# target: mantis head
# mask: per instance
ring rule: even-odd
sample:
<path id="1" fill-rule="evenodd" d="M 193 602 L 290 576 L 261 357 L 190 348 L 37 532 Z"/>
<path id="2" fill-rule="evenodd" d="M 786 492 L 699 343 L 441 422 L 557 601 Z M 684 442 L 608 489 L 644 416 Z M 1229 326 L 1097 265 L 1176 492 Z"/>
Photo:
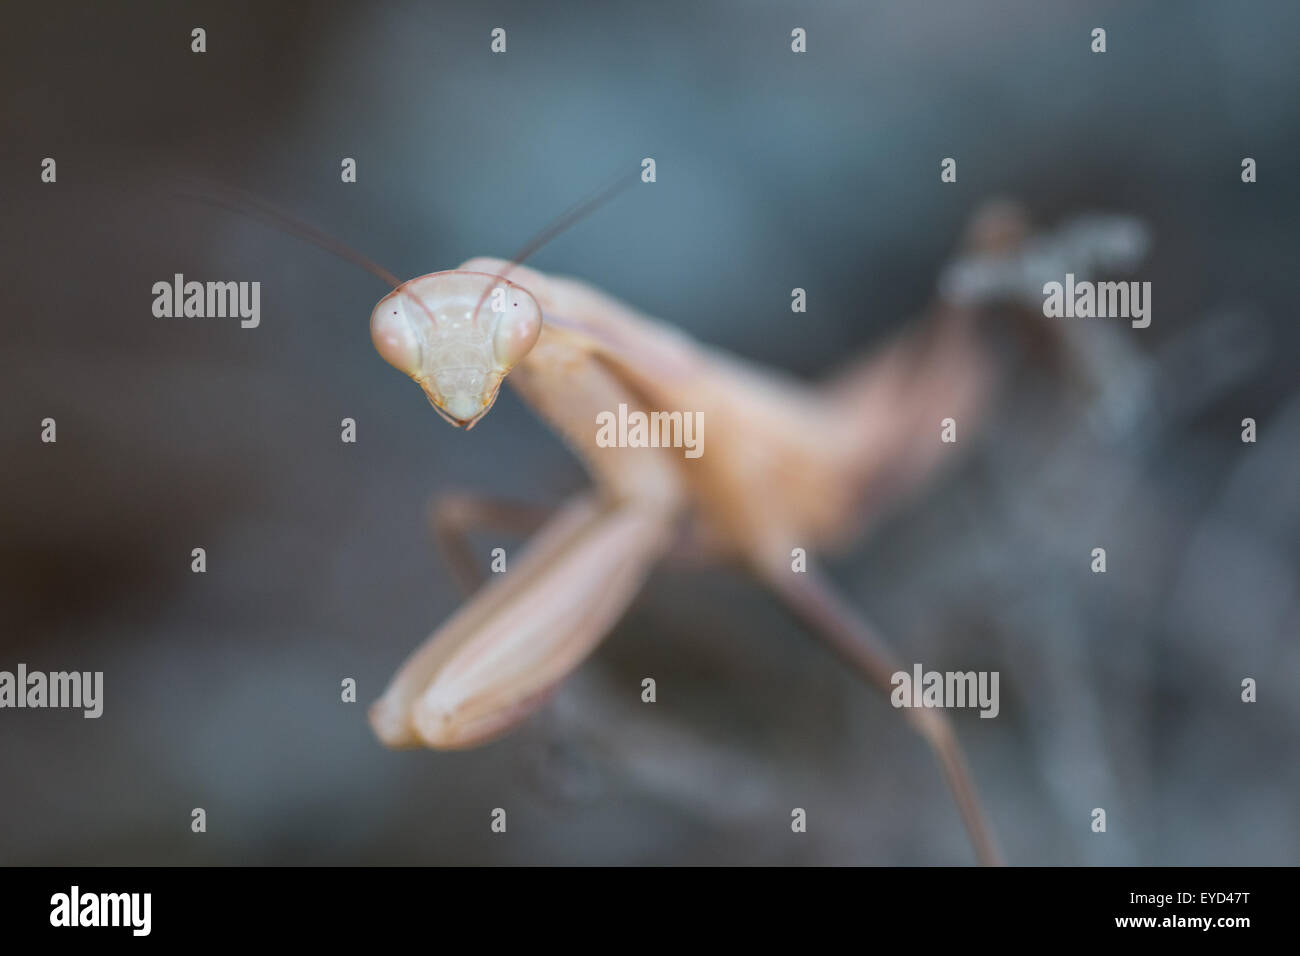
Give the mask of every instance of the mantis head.
<path id="1" fill-rule="evenodd" d="M 505 375 L 534 347 L 542 327 L 541 307 L 528 291 L 498 275 L 456 270 L 429 274 L 404 282 L 377 304 L 369 321 L 373 343 L 383 359 L 417 382 L 440 415 L 456 428 L 470 428 L 491 409 Z"/>
<path id="2" fill-rule="evenodd" d="M 382 266 L 331 235 L 243 191 L 218 184 L 182 180 L 182 184 L 201 199 L 268 224 L 327 251 L 377 277 L 392 289 L 373 309 L 370 325 L 373 343 L 383 359 L 418 383 L 439 415 L 455 427 L 469 429 L 491 409 L 505 375 L 528 354 L 539 338 L 543 315 L 537 300 L 526 290 L 504 276 L 527 257 L 641 178 L 638 168 L 566 213 L 536 236 L 511 261 L 471 260 L 490 268 L 505 267 L 497 273 L 459 269 L 433 273 L 403 282 Z"/>

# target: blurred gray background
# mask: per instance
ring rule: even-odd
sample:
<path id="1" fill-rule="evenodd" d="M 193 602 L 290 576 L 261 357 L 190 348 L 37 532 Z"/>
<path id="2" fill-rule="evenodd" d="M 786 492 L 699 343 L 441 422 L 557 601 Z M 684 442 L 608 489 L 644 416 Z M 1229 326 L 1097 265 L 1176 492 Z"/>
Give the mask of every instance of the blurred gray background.
<path id="1" fill-rule="evenodd" d="M 1091 324 L 1106 387 L 1084 395 L 1032 371 L 1020 377 L 968 457 L 831 568 L 910 663 L 1001 672 L 1001 717 L 954 716 L 1009 860 L 1045 864 L 1290 864 L 1300 859 L 1297 554 L 1300 417 L 1295 300 L 1300 7 L 1293 3 L 699 3 L 11 4 L 3 33 L 0 402 L 0 668 L 104 670 L 105 714 L 96 722 L 67 711 L 0 711 L 0 862 L 33 864 L 606 863 L 970 863 L 972 856 L 931 754 L 899 719 L 737 572 L 663 569 L 603 647 L 545 710 L 514 735 L 472 753 L 387 752 L 371 736 L 364 713 L 402 659 L 461 599 L 422 522 L 431 495 L 465 489 L 554 504 L 585 483 L 579 466 L 509 390 L 471 435 L 451 430 L 370 347 L 366 320 L 383 284 L 290 237 L 149 185 L 152 168 L 170 168 L 244 188 L 335 234 L 404 277 L 450 268 L 473 255 L 508 255 L 554 216 L 645 155 L 657 158 L 659 183 L 626 195 L 537 254 L 536 267 L 580 276 L 704 341 L 813 380 L 881 342 L 922 311 L 971 211 L 991 196 L 1017 197 L 1045 224 L 1091 209 L 1137 213 L 1152 229 L 1153 325 Z M 262 324 L 153 318 L 151 287 L 173 275 L 262 281 Z M 809 289 L 809 313 L 791 316 L 789 289 Z M 508 808 L 509 835 L 489 833 L 491 808 Z M 1106 546 L 1110 572 L 1089 574 L 1088 553 Z M 938 183 L 943 156 L 958 158 L 958 184 Z M 339 183 L 341 157 L 358 159 L 359 183 Z M 641 677 L 658 679 L 659 703 L 639 703 Z M 58 185 L 39 183 L 42 157 L 58 159 Z M 508 54 L 487 52 L 494 26 L 508 29 Z M 809 810 L 809 833 L 790 833 L 792 806 Z M 1092 27 L 1107 28 L 1109 53 L 1088 52 Z M 1258 159 L 1259 183 L 1240 183 L 1241 157 Z M 58 445 L 38 441 L 43 417 L 58 419 Z M 360 704 L 338 701 L 345 676 L 359 681 Z M 359 443 L 339 443 L 342 417 L 358 420 Z M 789 52 L 792 27 L 808 29 L 808 54 Z M 1259 703 L 1239 702 L 1244 676 L 1259 680 Z M 1259 420 L 1258 444 L 1238 440 L 1244 416 Z M 189 573 L 194 546 L 207 547 L 208 574 Z M 1089 832 L 1091 808 L 1108 809 L 1108 833 Z M 190 833 L 190 808 L 207 810 L 208 834 Z M 207 29 L 208 53 L 189 52 L 192 27 Z"/>

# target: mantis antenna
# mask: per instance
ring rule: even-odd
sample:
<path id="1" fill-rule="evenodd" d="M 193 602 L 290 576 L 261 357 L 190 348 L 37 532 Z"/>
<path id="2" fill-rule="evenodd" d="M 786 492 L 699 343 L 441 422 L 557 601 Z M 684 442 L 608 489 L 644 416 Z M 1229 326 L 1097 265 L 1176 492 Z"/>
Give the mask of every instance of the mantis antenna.
<path id="1" fill-rule="evenodd" d="M 393 273 L 330 234 L 277 208 L 259 197 L 233 186 L 183 176 L 177 178 L 177 191 L 190 197 L 247 217 L 278 229 L 294 237 L 318 247 L 368 272 L 395 289 L 404 284 Z M 608 185 L 563 213 L 527 242 L 496 278 L 503 279 L 514 268 L 554 239 L 598 210 L 636 182 L 638 178 L 634 171 L 618 176 Z M 475 309 L 476 317 L 490 291 L 490 285 L 484 292 Z"/>
<path id="2" fill-rule="evenodd" d="M 317 246 L 341 259 L 359 267 L 396 289 L 403 283 L 394 274 L 333 236 L 281 210 L 252 194 L 232 186 L 187 178 L 180 179 L 179 191 L 188 196 L 268 224 L 301 240 Z"/>
<path id="3" fill-rule="evenodd" d="M 504 279 L 515 268 L 554 239 L 595 212 L 634 184 L 640 178 L 636 170 L 616 176 L 608 185 L 572 207 L 535 235 L 520 249 L 505 268 L 497 275 L 497 279 Z M 490 285 L 484 292 L 475 309 L 476 317 L 491 291 Z"/>
<path id="4" fill-rule="evenodd" d="M 171 182 L 172 192 L 242 215 L 322 249 L 380 279 L 392 290 L 399 290 L 405 283 L 389 270 L 332 235 L 239 188 L 186 174 L 170 172 L 163 177 Z M 476 322 L 486 299 L 497 281 L 503 279 L 513 268 L 554 239 L 599 209 L 638 180 L 630 170 L 562 214 L 529 240 L 496 277 L 487 284 L 472 313 Z M 564 318 L 547 313 L 543 315 L 544 323 L 577 331 L 590 338 L 601 340 L 610 352 L 619 352 L 618 343 L 609 341 L 602 332 L 577 326 Z M 429 307 L 417 293 L 406 295 L 433 324 L 438 324 Z M 435 402 L 435 409 L 444 414 Z"/>
<path id="5" fill-rule="evenodd" d="M 598 210 L 634 184 L 639 178 L 639 173 L 635 170 L 630 173 L 620 175 L 600 190 L 563 213 L 550 224 L 530 239 L 512 259 L 506 269 L 498 275 L 502 279 L 516 266 L 520 264 L 551 241 Z"/>

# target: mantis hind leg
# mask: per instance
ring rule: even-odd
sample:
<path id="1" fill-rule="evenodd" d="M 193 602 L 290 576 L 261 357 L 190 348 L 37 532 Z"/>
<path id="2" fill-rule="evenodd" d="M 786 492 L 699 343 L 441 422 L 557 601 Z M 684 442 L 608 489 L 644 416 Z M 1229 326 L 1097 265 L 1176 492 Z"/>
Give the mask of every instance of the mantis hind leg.
<path id="1" fill-rule="evenodd" d="M 871 684 L 888 696 L 893 689 L 892 675 L 902 668 L 895 654 L 857 610 L 841 598 L 815 567 L 810 566 L 805 573 L 791 573 L 788 568 L 775 570 L 764 575 L 765 582 L 798 618 Z M 936 754 L 978 859 L 982 865 L 1002 865 L 1002 860 L 993 831 L 980 806 L 974 782 L 958 740 L 949 720 L 938 710 L 909 708 L 903 712 L 914 729 L 924 737 Z"/>

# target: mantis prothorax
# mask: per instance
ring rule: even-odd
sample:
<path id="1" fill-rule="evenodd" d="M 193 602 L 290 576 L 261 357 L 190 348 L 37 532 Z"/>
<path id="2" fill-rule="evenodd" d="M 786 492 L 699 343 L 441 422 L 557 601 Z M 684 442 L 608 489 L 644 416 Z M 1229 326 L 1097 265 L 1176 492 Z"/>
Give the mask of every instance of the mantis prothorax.
<path id="1" fill-rule="evenodd" d="M 504 379 L 558 432 L 587 468 L 594 485 L 552 514 L 508 572 L 482 587 L 405 661 L 369 714 L 378 739 L 392 747 L 468 748 L 486 742 L 522 722 L 589 655 L 620 618 L 657 562 L 688 532 L 711 556 L 742 563 L 806 625 L 886 695 L 901 662 L 811 560 L 804 572 L 792 569 L 794 548 L 811 554 L 849 542 L 867 518 L 942 462 L 953 446 L 939 443 L 941 419 L 975 422 L 995 383 L 995 361 L 977 336 L 981 305 L 940 301 L 922 327 L 891 344 L 835 381 L 811 387 L 709 348 L 579 281 L 544 274 L 511 261 L 483 258 L 403 282 L 331 238 L 245 197 L 233 203 L 359 264 L 395 287 L 371 312 L 372 341 L 383 359 L 416 382 L 441 416 L 456 427 L 470 429 L 490 410 Z M 621 405 L 640 411 L 702 412 L 708 431 L 707 454 L 689 459 L 673 448 L 598 447 L 596 417 Z M 980 862 L 997 863 L 1000 857 L 950 723 L 939 710 L 907 709 L 904 715 L 934 748 Z M 1012 258 L 1028 231 L 1014 207 L 993 204 L 978 216 L 967 239 L 968 251 L 995 261 Z M 520 507 L 460 496 L 438 524 L 453 537 L 471 517 L 501 517 Z"/>

